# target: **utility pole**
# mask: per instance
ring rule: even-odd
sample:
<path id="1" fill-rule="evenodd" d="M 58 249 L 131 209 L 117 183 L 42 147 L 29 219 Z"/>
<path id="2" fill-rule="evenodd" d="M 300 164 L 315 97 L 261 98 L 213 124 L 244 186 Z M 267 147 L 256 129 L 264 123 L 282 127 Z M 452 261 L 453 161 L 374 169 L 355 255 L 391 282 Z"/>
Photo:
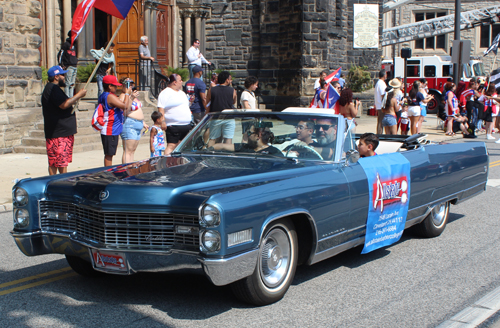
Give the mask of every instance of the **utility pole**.
<path id="1" fill-rule="evenodd" d="M 455 40 L 460 41 L 460 34 L 461 12 L 461 0 L 455 0 L 455 17 L 454 36 Z M 458 59 L 459 57 L 458 62 L 454 67 L 454 82 L 457 86 L 459 82 L 461 77 L 462 69 L 461 57 L 459 54 Z M 461 49 L 453 49 L 453 51 L 461 51 Z"/>

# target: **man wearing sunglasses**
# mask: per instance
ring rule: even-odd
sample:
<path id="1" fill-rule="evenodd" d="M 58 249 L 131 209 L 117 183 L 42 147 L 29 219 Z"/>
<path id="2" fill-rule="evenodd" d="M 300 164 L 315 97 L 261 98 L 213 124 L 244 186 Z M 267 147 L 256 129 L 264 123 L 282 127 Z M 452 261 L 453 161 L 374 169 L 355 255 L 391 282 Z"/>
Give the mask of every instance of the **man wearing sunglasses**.
<path id="1" fill-rule="evenodd" d="M 336 142 L 337 126 L 336 121 L 331 119 L 318 119 L 315 124 L 316 136 L 317 141 L 312 144 L 316 151 L 318 151 L 325 160 L 331 160 L 334 154 L 336 146 Z"/>

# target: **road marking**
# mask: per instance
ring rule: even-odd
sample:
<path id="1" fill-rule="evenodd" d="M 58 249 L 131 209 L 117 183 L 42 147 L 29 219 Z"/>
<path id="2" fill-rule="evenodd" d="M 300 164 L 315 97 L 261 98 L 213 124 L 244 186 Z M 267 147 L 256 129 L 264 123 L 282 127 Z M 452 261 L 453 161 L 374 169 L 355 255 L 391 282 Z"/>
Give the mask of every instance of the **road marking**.
<path id="1" fill-rule="evenodd" d="M 2 291 L 0 291 L 0 296 L 12 293 L 18 291 L 30 288 L 44 284 L 63 279 L 76 275 L 75 271 L 70 273 L 55 277 L 28 284 L 23 286 L 13 288 Z M 49 276 L 66 272 L 72 269 L 70 267 L 66 267 L 66 268 L 55 270 L 24 278 L 13 281 L 0 284 L 0 289 L 3 288 L 19 284 L 30 281 Z"/>
<path id="2" fill-rule="evenodd" d="M 498 161 L 494 161 L 489 163 L 490 165 L 493 164 L 500 163 L 500 160 L 496 160 Z"/>
<path id="3" fill-rule="evenodd" d="M 449 319 L 440 324 L 437 328 L 465 327 L 470 328 L 476 327 L 482 323 L 494 314 L 500 309 L 500 287 L 497 288 L 480 299 L 471 306 L 466 308 Z"/>
<path id="4" fill-rule="evenodd" d="M 45 284 L 64 279 L 78 275 L 76 272 L 72 272 L 67 274 L 47 279 L 32 283 L 22 286 L 9 289 L 2 291 L 0 291 L 0 296 L 27 289 Z"/>
<path id="5" fill-rule="evenodd" d="M 499 166 L 500 164 L 500 163 L 496 163 L 498 164 L 491 165 L 491 163 L 489 167 L 491 168 L 492 167 Z"/>

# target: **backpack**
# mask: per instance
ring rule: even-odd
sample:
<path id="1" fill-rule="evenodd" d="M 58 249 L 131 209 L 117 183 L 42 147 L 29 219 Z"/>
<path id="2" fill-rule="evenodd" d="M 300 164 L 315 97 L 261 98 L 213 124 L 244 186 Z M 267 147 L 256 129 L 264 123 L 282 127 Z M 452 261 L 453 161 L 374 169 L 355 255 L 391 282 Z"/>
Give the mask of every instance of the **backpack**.
<path id="1" fill-rule="evenodd" d="M 95 131 L 100 131 L 103 129 L 104 123 L 104 108 L 102 104 L 98 104 L 98 105 L 95 110 L 93 115 L 92 118 L 91 124 Z"/>

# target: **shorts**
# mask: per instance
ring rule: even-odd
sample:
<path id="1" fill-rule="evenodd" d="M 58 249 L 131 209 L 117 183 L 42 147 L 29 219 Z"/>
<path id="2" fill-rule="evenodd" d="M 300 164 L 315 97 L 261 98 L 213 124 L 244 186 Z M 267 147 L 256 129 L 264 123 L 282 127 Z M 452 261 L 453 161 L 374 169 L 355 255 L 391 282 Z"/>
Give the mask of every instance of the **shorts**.
<path id="1" fill-rule="evenodd" d="M 389 114 L 385 114 L 385 115 L 382 120 L 382 126 L 384 127 L 389 126 L 393 126 L 397 124 L 397 121 L 395 116 Z"/>
<path id="2" fill-rule="evenodd" d="M 173 144 L 180 142 L 190 131 L 192 127 L 189 123 L 188 125 L 173 125 L 167 126 L 167 129 L 165 133 L 166 137 L 167 143 L 175 143 Z"/>
<path id="3" fill-rule="evenodd" d="M 424 116 L 424 118 L 427 114 L 427 106 L 420 106 L 421 110 L 420 116 Z"/>
<path id="4" fill-rule="evenodd" d="M 209 139 L 213 140 L 222 137 L 225 139 L 231 139 L 234 137 L 235 125 L 235 120 L 215 120 L 210 122 L 210 130 Z"/>
<path id="5" fill-rule="evenodd" d="M 409 125 L 408 123 L 401 123 L 401 132 L 408 132 L 410 130 Z"/>
<path id="6" fill-rule="evenodd" d="M 408 111 L 408 116 L 420 116 L 421 114 L 421 110 L 420 106 L 409 106 Z"/>
<path id="7" fill-rule="evenodd" d="M 489 109 L 484 113 L 484 118 L 482 119 L 486 122 L 491 122 L 493 121 L 492 117 L 492 113 L 491 109 Z"/>
<path id="8" fill-rule="evenodd" d="M 101 133 L 101 139 L 103 147 L 104 153 L 104 154 L 108 156 L 112 156 L 116 155 L 117 147 L 118 145 L 119 135 L 102 135 Z"/>
<path id="9" fill-rule="evenodd" d="M 123 129 L 120 135 L 123 140 L 140 140 L 141 136 L 141 132 L 143 127 L 143 120 L 137 120 L 133 118 L 127 117 L 124 122 L 123 127 Z"/>
<path id="10" fill-rule="evenodd" d="M 46 138 L 46 149 L 48 158 L 49 166 L 52 167 L 67 167 L 72 161 L 72 157 L 74 141 L 74 135 L 70 135 L 70 136 L 54 138 Z"/>

